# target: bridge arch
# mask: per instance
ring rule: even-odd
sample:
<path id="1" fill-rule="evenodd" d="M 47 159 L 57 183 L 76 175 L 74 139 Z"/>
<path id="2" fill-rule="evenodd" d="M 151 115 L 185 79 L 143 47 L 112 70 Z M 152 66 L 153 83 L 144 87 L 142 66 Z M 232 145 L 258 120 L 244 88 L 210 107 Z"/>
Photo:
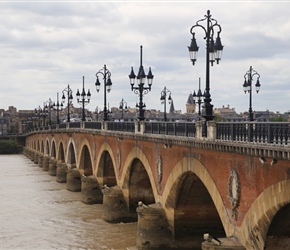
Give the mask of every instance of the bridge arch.
<path id="1" fill-rule="evenodd" d="M 85 176 L 89 176 L 93 175 L 93 166 L 92 162 L 91 151 L 88 143 L 85 139 L 80 148 L 80 152 L 79 156 L 78 165 L 77 165 L 82 175 L 83 173 Z"/>
<path id="2" fill-rule="evenodd" d="M 116 166 L 115 161 L 113 155 L 113 151 L 109 144 L 106 142 L 104 142 L 101 147 L 99 151 L 97 162 L 97 165 L 95 169 L 96 176 L 101 186 L 105 184 L 110 187 L 113 186 L 117 185 L 117 178 L 115 166 Z"/>
<path id="3" fill-rule="evenodd" d="M 274 218 L 280 220 L 279 212 L 285 215 L 285 213 L 289 219 L 290 213 L 289 209 L 290 197 L 290 180 L 289 179 L 277 183 L 271 186 L 264 191 L 259 196 L 252 205 L 248 211 L 242 223 L 241 228 L 242 235 L 240 237 L 244 244 L 247 249 L 264 249 L 267 238 L 267 234 L 269 230 Z M 286 223 L 290 222 L 284 218 Z M 275 220 L 274 223 L 278 223 Z"/>
<path id="4" fill-rule="evenodd" d="M 49 156 L 50 154 L 49 140 L 50 139 L 46 138 L 45 145 L 45 152 L 44 150 L 45 155 Z"/>
<path id="5" fill-rule="evenodd" d="M 55 159 L 56 159 L 56 143 L 54 137 L 51 142 L 51 148 L 50 152 L 51 152 L 50 156 Z"/>
<path id="6" fill-rule="evenodd" d="M 64 146 L 62 141 L 60 142 L 59 143 L 58 150 L 57 159 L 58 161 L 64 163 L 65 161 Z"/>
<path id="7" fill-rule="evenodd" d="M 220 194 L 212 178 L 206 168 L 202 164 L 202 163 L 195 158 L 191 157 L 185 157 L 179 161 L 173 169 L 166 183 L 163 194 L 163 200 L 164 208 L 170 228 L 175 238 L 179 237 L 178 232 L 184 225 L 187 228 L 198 226 L 198 224 L 193 225 L 190 218 L 182 217 L 183 212 L 187 213 L 189 217 L 194 217 L 196 212 L 201 214 L 200 220 L 206 221 L 206 217 L 202 217 L 202 212 L 198 206 L 203 206 L 203 210 L 207 205 L 208 212 L 215 213 L 211 218 L 211 222 L 217 227 L 220 234 L 229 234 L 230 228 L 226 228 L 228 219 L 228 215 L 225 208 Z M 192 215 L 190 211 L 181 211 L 184 209 L 186 210 L 186 205 L 190 205 L 189 209 L 193 211 Z M 178 222 L 180 218 L 185 224 Z M 207 231 L 206 233 L 211 233 Z"/>
<path id="8" fill-rule="evenodd" d="M 70 164 L 72 168 L 76 166 L 76 152 L 74 142 L 71 138 L 68 144 L 68 147 L 66 159 L 67 164 Z"/>
<path id="9" fill-rule="evenodd" d="M 143 151 L 139 148 L 135 146 L 128 155 L 125 161 L 122 177 L 123 183 L 121 183 L 124 196 L 127 204 L 131 211 L 136 209 L 138 201 L 142 201 L 146 204 L 150 204 L 155 203 L 159 201 L 157 190 L 155 183 L 153 174 L 148 160 L 146 156 Z M 142 187 L 142 191 L 140 191 L 140 187 Z"/>

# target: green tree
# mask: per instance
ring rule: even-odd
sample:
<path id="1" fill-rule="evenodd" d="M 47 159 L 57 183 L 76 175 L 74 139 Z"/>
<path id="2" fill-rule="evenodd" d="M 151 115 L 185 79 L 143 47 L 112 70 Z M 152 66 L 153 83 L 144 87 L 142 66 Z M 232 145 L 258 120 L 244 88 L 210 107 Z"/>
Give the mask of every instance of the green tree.
<path id="1" fill-rule="evenodd" d="M 20 149 L 17 144 L 17 141 L 13 140 L 12 140 L 2 139 L 4 140 L 0 140 L 0 154 L 16 154 L 20 152 Z"/>

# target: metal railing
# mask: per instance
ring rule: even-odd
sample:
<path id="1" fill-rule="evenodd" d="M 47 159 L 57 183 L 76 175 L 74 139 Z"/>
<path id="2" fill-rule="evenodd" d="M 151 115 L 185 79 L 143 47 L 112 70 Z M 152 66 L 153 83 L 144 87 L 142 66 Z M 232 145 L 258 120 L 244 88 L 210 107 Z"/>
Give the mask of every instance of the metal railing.
<path id="1" fill-rule="evenodd" d="M 217 140 L 238 141 L 243 141 L 260 143 L 277 144 L 283 144 L 287 145 L 289 143 L 290 131 L 290 123 L 286 122 L 246 122 L 238 123 L 222 122 L 217 122 Z"/>
<path id="2" fill-rule="evenodd" d="M 286 145 L 290 144 L 290 123 L 286 122 L 216 122 L 216 136 L 214 139 L 222 141 L 249 142 L 264 144 L 279 144 Z M 145 122 L 144 129 L 144 133 L 149 134 L 155 134 L 173 136 L 180 136 L 192 138 L 196 138 L 196 124 L 189 122 L 179 123 L 181 122 Z M 35 128 L 34 131 L 49 130 L 72 128 L 77 128 L 101 130 L 105 129 L 109 131 L 120 131 L 134 133 L 140 130 L 140 123 L 135 127 L 135 122 L 113 122 L 107 121 L 105 127 L 103 122 L 75 122 L 49 126 L 50 127 Z"/>
<path id="3" fill-rule="evenodd" d="M 135 132 L 135 126 L 134 122 L 107 122 L 107 129 L 112 131 L 116 131 L 131 132 Z"/>
<path id="4" fill-rule="evenodd" d="M 152 122 L 148 123 L 145 123 L 145 133 L 154 134 L 160 134 L 178 136 L 195 137 L 196 133 L 196 130 L 195 123 L 187 123 L 169 122 Z"/>

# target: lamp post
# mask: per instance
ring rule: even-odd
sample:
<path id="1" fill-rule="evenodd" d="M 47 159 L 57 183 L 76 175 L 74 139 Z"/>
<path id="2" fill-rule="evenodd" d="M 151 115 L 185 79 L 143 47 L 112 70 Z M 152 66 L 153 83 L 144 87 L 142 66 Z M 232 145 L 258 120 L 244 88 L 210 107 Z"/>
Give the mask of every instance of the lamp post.
<path id="1" fill-rule="evenodd" d="M 122 99 L 120 103 L 119 109 L 121 109 L 121 115 L 122 113 L 121 117 L 123 120 L 124 112 L 124 108 L 126 112 L 127 108 L 127 101 L 126 103 L 122 97 Z"/>
<path id="2" fill-rule="evenodd" d="M 195 25 L 191 27 L 190 32 L 192 35 L 191 43 L 188 47 L 190 58 L 194 66 L 197 59 L 197 55 L 199 47 L 198 47 L 196 42 L 194 29 L 198 27 L 202 29 L 205 33 L 206 47 L 206 85 L 204 97 L 205 114 L 203 116 L 207 121 L 213 119 L 213 105 L 211 104 L 210 85 L 210 70 L 209 63 L 212 67 L 215 60 L 218 65 L 221 58 L 223 47 L 220 37 L 221 30 L 221 26 L 218 24 L 216 20 L 212 18 L 209 9 L 204 18 L 197 21 Z M 216 28 L 218 29 L 217 33 L 217 37 L 215 43 L 213 38 Z M 205 27 L 199 23 L 205 21 L 207 22 Z"/>
<path id="3" fill-rule="evenodd" d="M 134 93 L 139 95 L 139 105 L 137 102 L 136 107 L 139 108 L 139 115 L 138 119 L 141 121 L 145 119 L 144 114 L 144 109 L 146 106 L 144 102 L 143 104 L 143 95 L 148 93 L 151 89 L 153 78 L 154 77 L 151 71 L 151 67 L 149 67 L 149 71 L 147 76 L 146 77 L 142 63 L 142 44 L 140 47 L 140 64 L 139 71 L 137 77 L 137 85 L 136 87 L 134 86 L 135 82 L 136 75 L 134 74 L 133 67 L 131 67 L 131 72 L 129 76 L 131 87 L 131 89 Z M 146 78 L 147 78 L 148 82 L 148 87 L 144 86 Z"/>
<path id="4" fill-rule="evenodd" d="M 104 112 L 103 119 L 105 121 L 109 120 L 108 119 L 108 114 L 106 96 L 107 92 L 109 93 L 111 89 L 112 84 L 111 79 L 111 73 L 106 67 L 106 65 L 104 65 L 103 69 L 100 69 L 96 74 L 97 79 L 96 80 L 96 84 L 95 82 L 97 92 L 99 92 L 100 88 L 100 82 L 98 76 L 100 73 L 103 77 L 104 83 L 104 107 L 103 114 Z"/>
<path id="5" fill-rule="evenodd" d="M 50 97 L 49 100 L 45 102 L 44 109 L 44 110 L 48 112 L 49 120 L 49 125 L 51 125 L 51 109 L 52 109 L 54 105 Z"/>
<path id="6" fill-rule="evenodd" d="M 162 91 L 161 90 L 161 94 L 160 101 L 161 99 L 161 104 L 164 104 L 164 121 L 165 123 L 167 119 L 166 116 L 166 100 L 167 94 L 169 94 L 168 99 L 169 104 L 171 104 L 172 99 L 171 96 L 171 91 L 166 88 L 166 85 Z"/>
<path id="7" fill-rule="evenodd" d="M 57 91 L 57 100 L 56 105 L 54 102 L 53 106 L 55 111 L 56 109 L 56 113 L 57 123 L 58 124 L 60 123 L 59 118 L 59 111 L 63 109 L 63 105 L 62 101 L 60 105 L 59 102 L 59 94 Z"/>
<path id="8" fill-rule="evenodd" d="M 62 96 L 62 102 L 65 103 L 65 98 L 66 100 L 65 93 L 67 94 L 67 122 L 70 122 L 70 112 L 69 107 L 72 102 L 73 97 L 72 95 L 72 91 L 69 85 L 68 86 L 68 87 L 62 91 L 63 95 Z"/>
<path id="9" fill-rule="evenodd" d="M 204 94 L 202 94 L 200 86 L 201 84 L 201 78 L 199 78 L 199 88 L 197 92 L 197 95 L 195 91 L 194 90 L 193 97 L 194 101 L 197 102 L 198 106 L 198 120 L 200 120 L 201 114 L 200 108 L 202 103 L 203 103 L 202 99 L 204 96 Z"/>
<path id="10" fill-rule="evenodd" d="M 90 102 L 91 94 L 89 89 L 86 95 L 86 92 L 85 94 L 84 83 L 84 75 L 83 77 L 83 84 L 82 93 L 80 94 L 79 90 L 77 90 L 76 97 L 77 97 L 77 101 L 78 103 L 82 103 L 82 121 L 85 121 L 86 120 L 85 113 L 85 104 Z M 80 101 L 80 96 L 82 97 Z M 87 97 L 87 101 L 86 99 Z"/>
<path id="11" fill-rule="evenodd" d="M 250 68 L 245 74 L 244 77 L 244 81 L 243 88 L 246 95 L 247 91 L 249 94 L 249 114 L 248 118 L 250 122 L 254 120 L 253 116 L 252 105 L 252 85 L 253 77 L 256 76 L 257 76 L 257 80 L 255 85 L 256 89 L 257 94 L 258 93 L 260 89 L 260 83 L 259 78 L 260 80 L 260 74 L 256 73 L 258 72 L 254 70 L 253 69 L 251 65 Z"/>
<path id="12" fill-rule="evenodd" d="M 99 109 L 97 105 L 95 109 L 96 121 L 100 120 L 99 119 Z"/>

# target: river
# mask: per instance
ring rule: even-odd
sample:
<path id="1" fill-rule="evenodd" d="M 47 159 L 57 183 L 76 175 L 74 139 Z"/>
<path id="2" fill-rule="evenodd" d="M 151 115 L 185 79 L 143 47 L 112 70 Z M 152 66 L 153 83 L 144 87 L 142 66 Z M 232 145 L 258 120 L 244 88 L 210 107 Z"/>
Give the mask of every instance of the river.
<path id="1" fill-rule="evenodd" d="M 56 176 L 51 176 L 23 155 L 0 155 L 0 169 L 1 173 L 0 190 L 1 203 L 0 204 L 0 250 L 14 250 L 35 249 L 39 250 L 54 249 L 85 249 L 136 250 L 136 233 L 137 223 L 126 223 L 112 224 L 105 222 L 102 218 L 102 204 L 89 205 L 82 203 L 80 192 L 71 192 L 66 189 L 66 185 L 62 183 L 56 183 Z"/>

